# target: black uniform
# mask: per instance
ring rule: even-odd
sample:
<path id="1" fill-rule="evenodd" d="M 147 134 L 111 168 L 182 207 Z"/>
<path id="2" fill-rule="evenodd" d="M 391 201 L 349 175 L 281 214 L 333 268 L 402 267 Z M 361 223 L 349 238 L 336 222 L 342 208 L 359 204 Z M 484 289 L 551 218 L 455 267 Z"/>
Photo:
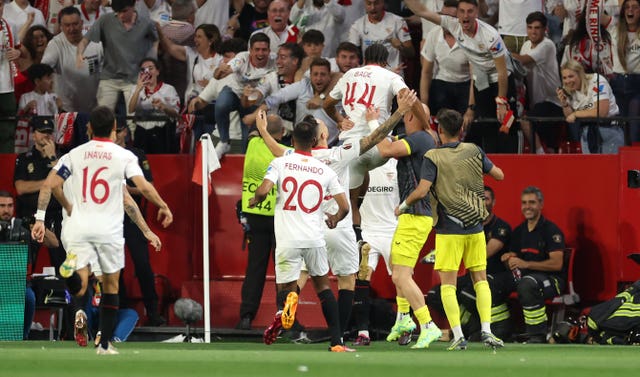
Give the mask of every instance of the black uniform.
<path id="1" fill-rule="evenodd" d="M 530 270 L 526 269 L 521 271 L 523 277 L 516 283 L 519 300 L 523 307 L 523 313 L 528 334 L 541 338 L 546 335 L 547 330 L 546 326 L 547 318 L 544 300 L 558 295 L 563 292 L 566 284 L 566 274 L 565 270 L 567 266 L 563 266 L 562 271 L 553 272 Z M 527 261 L 543 261 L 549 259 L 549 253 L 555 251 L 563 252 L 565 246 L 563 233 L 554 223 L 541 216 L 533 230 L 529 232 L 527 220 L 514 229 L 510 250 L 516 253 L 518 258 Z"/>
<path id="2" fill-rule="evenodd" d="M 124 221 L 124 234 L 125 242 L 134 265 L 135 273 L 139 283 L 148 319 L 147 325 L 160 325 L 165 323 L 164 319 L 160 318 L 158 312 L 158 296 L 155 287 L 155 280 L 154 273 L 151 267 L 149 259 L 148 241 L 134 222 L 125 214 Z M 132 152 L 138 159 L 139 164 L 147 181 L 152 182 L 153 179 L 149 163 L 145 154 L 141 149 L 133 147 L 126 147 L 126 149 Z M 146 203 L 140 195 L 132 195 L 144 215 Z M 127 186 L 135 187 L 135 184 L 128 179 Z"/>
<path id="3" fill-rule="evenodd" d="M 17 180 L 30 181 L 40 181 L 46 179 L 50 171 L 55 165 L 55 160 L 44 157 L 34 146 L 32 150 L 18 155 L 16 159 L 14 174 L 14 185 Z M 36 213 L 39 191 L 32 193 L 18 195 L 16 199 L 16 211 L 17 217 L 23 219 L 30 218 Z M 60 239 L 61 226 L 62 218 L 61 205 L 52 197 L 47 208 L 45 223 L 45 227 L 49 229 Z M 59 248 L 49 248 L 51 263 L 58 270 L 59 266 L 63 263 L 66 258 L 66 252 L 61 244 Z M 31 241 L 30 248 L 30 262 L 35 265 L 37 255 L 40 245 Z"/>

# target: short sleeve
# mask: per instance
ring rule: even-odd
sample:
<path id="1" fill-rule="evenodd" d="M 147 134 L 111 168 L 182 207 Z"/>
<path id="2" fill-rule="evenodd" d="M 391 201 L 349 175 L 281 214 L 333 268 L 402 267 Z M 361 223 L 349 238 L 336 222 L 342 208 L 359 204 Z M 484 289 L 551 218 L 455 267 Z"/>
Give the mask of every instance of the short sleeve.
<path id="1" fill-rule="evenodd" d="M 547 246 L 547 252 L 557 251 L 560 250 L 564 250 L 565 246 L 565 241 L 563 233 L 554 223 L 547 222 L 547 228 L 545 234 L 545 242 Z"/>
<path id="2" fill-rule="evenodd" d="M 437 175 L 437 167 L 434 162 L 430 158 L 428 154 L 426 154 L 422 162 L 420 178 L 433 183 L 436 179 Z"/>

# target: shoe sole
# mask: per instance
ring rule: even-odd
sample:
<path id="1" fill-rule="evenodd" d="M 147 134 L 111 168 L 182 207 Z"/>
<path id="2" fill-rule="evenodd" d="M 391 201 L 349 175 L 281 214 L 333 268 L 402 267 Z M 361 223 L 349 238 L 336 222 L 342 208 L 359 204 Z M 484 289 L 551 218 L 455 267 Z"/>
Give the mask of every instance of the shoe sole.
<path id="1" fill-rule="evenodd" d="M 281 318 L 282 323 L 282 327 L 286 330 L 291 329 L 295 321 L 295 314 L 297 309 L 298 301 L 298 295 L 294 292 L 290 292 L 287 296 Z"/>
<path id="2" fill-rule="evenodd" d="M 403 332 L 401 336 L 398 339 L 398 344 L 401 346 L 406 346 L 410 344 L 412 340 L 412 336 L 413 332 L 411 331 L 409 332 Z"/>
<path id="3" fill-rule="evenodd" d="M 266 345 L 270 345 L 273 344 L 276 340 L 282 327 L 281 323 L 278 324 L 274 319 L 274 322 L 264 331 L 263 336 L 263 341 Z"/>
<path id="4" fill-rule="evenodd" d="M 77 263 L 77 257 L 73 256 L 75 257 L 67 258 L 59 268 L 59 272 L 61 277 L 66 278 L 64 279 L 71 277 L 75 271 Z"/>

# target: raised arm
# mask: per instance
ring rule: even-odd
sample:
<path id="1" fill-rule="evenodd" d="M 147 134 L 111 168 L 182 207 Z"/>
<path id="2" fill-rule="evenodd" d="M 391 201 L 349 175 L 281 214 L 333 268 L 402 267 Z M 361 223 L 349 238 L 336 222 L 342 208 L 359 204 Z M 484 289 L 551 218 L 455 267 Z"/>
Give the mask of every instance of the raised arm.
<path id="1" fill-rule="evenodd" d="M 275 157 L 279 157 L 285 154 L 285 148 L 278 143 L 269 133 L 267 130 L 268 123 L 266 111 L 263 109 L 259 109 L 256 120 L 256 126 L 259 132 L 265 143 L 271 152 Z"/>
<path id="2" fill-rule="evenodd" d="M 438 13 L 428 10 L 425 5 L 420 2 L 420 0 L 405 0 L 405 5 L 416 15 L 432 22 L 437 25 L 439 25 L 441 21 L 441 17 Z"/>
<path id="3" fill-rule="evenodd" d="M 398 108 L 383 124 L 378 126 L 377 120 L 369 120 L 368 118 L 370 128 L 372 126 L 377 127 L 369 135 L 361 139 L 360 140 L 360 153 L 361 155 L 365 153 L 375 145 L 382 141 L 402 118 L 406 112 L 410 111 L 414 103 L 417 102 L 417 97 L 415 91 L 401 91 L 398 96 Z M 367 109 L 368 113 L 372 110 L 371 109 Z"/>

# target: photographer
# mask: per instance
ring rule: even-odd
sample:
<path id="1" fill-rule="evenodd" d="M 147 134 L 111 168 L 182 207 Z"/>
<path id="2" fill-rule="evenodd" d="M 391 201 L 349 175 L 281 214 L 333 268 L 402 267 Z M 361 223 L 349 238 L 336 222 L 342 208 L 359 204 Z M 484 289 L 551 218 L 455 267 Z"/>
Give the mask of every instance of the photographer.
<path id="1" fill-rule="evenodd" d="M 29 227 L 34 223 L 28 219 L 14 218 L 14 197 L 8 192 L 0 189 L 0 242 L 18 242 L 29 243 L 30 239 L 30 231 Z M 35 311 L 35 295 L 30 285 L 31 284 L 27 284 L 25 294 L 24 328 L 23 339 L 27 339 Z M 47 247 L 57 247 L 58 243 L 57 239 L 51 231 L 47 230 L 45 234 L 44 242 Z"/>

